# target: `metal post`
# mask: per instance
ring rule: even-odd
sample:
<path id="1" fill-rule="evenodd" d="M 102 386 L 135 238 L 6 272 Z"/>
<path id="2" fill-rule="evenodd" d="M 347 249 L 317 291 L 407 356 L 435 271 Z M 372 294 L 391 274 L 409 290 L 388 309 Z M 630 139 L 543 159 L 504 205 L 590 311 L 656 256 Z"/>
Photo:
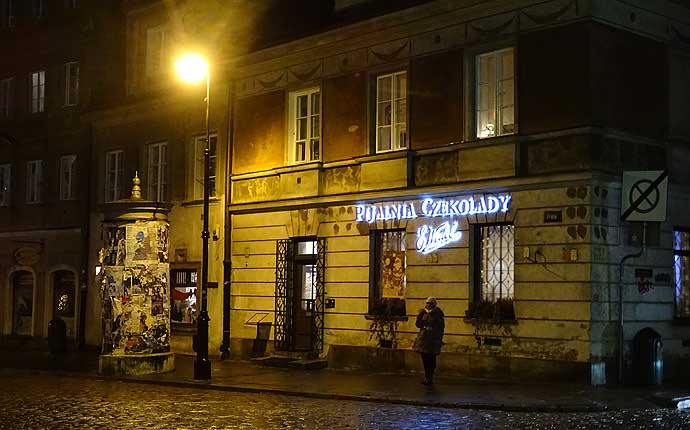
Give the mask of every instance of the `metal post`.
<path id="1" fill-rule="evenodd" d="M 207 309 L 207 292 L 208 276 L 209 254 L 209 211 L 210 189 L 210 70 L 206 71 L 206 146 L 204 152 L 204 189 L 203 212 L 202 248 L 201 301 L 201 309 L 199 317 L 197 320 L 197 356 L 194 365 L 194 379 L 201 380 L 211 380 L 211 367 L 208 355 L 208 326 L 210 320 Z"/>

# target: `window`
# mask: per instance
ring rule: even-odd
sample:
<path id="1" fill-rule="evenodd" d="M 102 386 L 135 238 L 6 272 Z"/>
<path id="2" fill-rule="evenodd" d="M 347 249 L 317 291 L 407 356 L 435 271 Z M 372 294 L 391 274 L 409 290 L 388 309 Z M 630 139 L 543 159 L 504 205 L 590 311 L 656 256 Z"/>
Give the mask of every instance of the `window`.
<path id="1" fill-rule="evenodd" d="M 45 71 L 39 71 L 31 73 L 31 112 L 34 113 L 43 112 L 45 109 Z"/>
<path id="2" fill-rule="evenodd" d="M 44 0 L 32 0 L 32 13 L 34 17 L 38 19 L 45 18 L 46 14 L 46 1 Z"/>
<path id="3" fill-rule="evenodd" d="M 171 307 L 170 314 L 171 322 L 176 323 L 195 324 L 197 315 L 197 269 L 174 269 L 170 271 L 171 285 Z"/>
<path id="4" fill-rule="evenodd" d="M 13 78 L 8 78 L 0 81 L 0 118 L 9 118 L 11 115 L 13 107 Z"/>
<path id="5" fill-rule="evenodd" d="M 124 167 L 123 152 L 122 150 L 118 150 L 114 151 L 106 152 L 105 181 L 105 195 L 104 202 L 110 202 L 115 201 L 120 199 L 123 182 Z"/>
<path id="6" fill-rule="evenodd" d="M 321 107 L 320 92 L 320 88 L 312 88 L 307 90 L 296 92 L 291 92 L 289 96 L 289 129 L 291 158 L 290 161 L 295 163 L 316 161 L 320 159 L 320 111 Z"/>
<path id="7" fill-rule="evenodd" d="M 75 198 L 75 167 L 76 155 L 68 155 L 60 157 L 60 161 L 59 172 L 60 200 L 71 200 Z"/>
<path id="8" fill-rule="evenodd" d="M 27 163 L 26 190 L 26 203 L 38 203 L 42 202 L 42 160 L 32 160 Z"/>
<path id="9" fill-rule="evenodd" d="M 70 106 L 77 105 L 79 98 L 79 62 L 70 62 L 65 64 L 65 105 Z"/>
<path id="10" fill-rule="evenodd" d="M 161 26 L 150 28 L 146 30 L 146 40 L 145 71 L 147 76 L 155 76 L 161 72 L 164 61 L 165 29 Z"/>
<path id="11" fill-rule="evenodd" d="M 0 0 L 0 17 L 1 21 L 0 23 L 0 27 L 10 28 L 14 28 L 16 24 L 16 15 L 15 0 Z"/>
<path id="12" fill-rule="evenodd" d="M 4 164 L 0 166 L 0 206 L 10 206 L 11 176 L 11 164 Z"/>
<path id="13" fill-rule="evenodd" d="M 407 148 L 407 79 L 406 72 L 398 72 L 377 77 L 376 116 L 376 152 L 383 152 Z"/>
<path id="14" fill-rule="evenodd" d="M 147 199 L 157 201 L 166 201 L 167 191 L 167 143 L 163 142 L 149 145 L 148 154 L 148 190 Z"/>
<path id="15" fill-rule="evenodd" d="M 74 9 L 78 8 L 78 0 L 64 0 L 64 8 L 67 9 Z"/>
<path id="16" fill-rule="evenodd" d="M 194 199 L 203 199 L 204 195 L 204 152 L 206 145 L 206 136 L 199 136 L 194 139 L 194 152 L 195 156 L 194 169 Z M 212 197 L 216 196 L 216 190 L 217 142 L 217 135 L 210 135 L 210 141 L 209 164 L 209 180 L 210 186 L 209 195 Z"/>
<path id="17" fill-rule="evenodd" d="M 514 226 L 509 224 L 474 225 L 474 291 L 472 303 L 472 309 L 477 317 L 496 319 L 515 319 L 513 307 L 514 287 Z"/>
<path id="18" fill-rule="evenodd" d="M 377 230 L 370 233 L 370 280 L 369 315 L 380 315 L 389 314 L 395 316 L 406 316 L 405 304 L 406 284 L 406 230 Z"/>
<path id="19" fill-rule="evenodd" d="M 675 301 L 675 318 L 690 318 L 690 229 L 674 229 L 673 235 L 674 265 L 673 263 L 674 271 Z"/>
<path id="20" fill-rule="evenodd" d="M 514 48 L 508 48 L 483 54 L 476 57 L 476 90 L 475 95 L 476 137 L 484 138 L 516 133 L 515 118 L 514 70 Z"/>

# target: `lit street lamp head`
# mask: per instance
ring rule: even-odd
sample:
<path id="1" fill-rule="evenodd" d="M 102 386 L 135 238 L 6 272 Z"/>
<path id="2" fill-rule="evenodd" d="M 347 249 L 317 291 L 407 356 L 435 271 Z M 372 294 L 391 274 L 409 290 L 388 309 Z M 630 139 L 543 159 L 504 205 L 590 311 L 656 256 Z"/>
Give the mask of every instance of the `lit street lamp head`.
<path id="1" fill-rule="evenodd" d="M 207 77 L 208 71 L 208 64 L 204 58 L 196 54 L 188 54 L 175 61 L 175 67 L 178 75 L 184 82 L 196 83 Z"/>

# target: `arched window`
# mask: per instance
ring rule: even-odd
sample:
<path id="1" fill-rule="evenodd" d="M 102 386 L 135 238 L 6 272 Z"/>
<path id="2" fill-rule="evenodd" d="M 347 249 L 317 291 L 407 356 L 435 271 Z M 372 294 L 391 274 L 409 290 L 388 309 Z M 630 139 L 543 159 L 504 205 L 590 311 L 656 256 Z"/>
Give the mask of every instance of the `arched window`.
<path id="1" fill-rule="evenodd" d="M 33 274 L 27 271 L 18 271 L 13 274 L 12 278 L 13 300 L 13 325 L 12 334 L 17 335 L 29 336 L 32 334 L 33 316 Z"/>

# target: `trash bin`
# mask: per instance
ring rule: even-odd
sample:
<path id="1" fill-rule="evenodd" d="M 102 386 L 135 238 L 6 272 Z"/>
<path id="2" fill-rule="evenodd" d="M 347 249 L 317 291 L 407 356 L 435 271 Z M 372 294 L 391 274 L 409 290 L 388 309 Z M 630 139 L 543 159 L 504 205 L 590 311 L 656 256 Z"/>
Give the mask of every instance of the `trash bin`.
<path id="1" fill-rule="evenodd" d="M 48 325 L 48 342 L 49 348 L 51 353 L 56 354 L 64 353 L 66 349 L 66 326 L 65 321 L 58 317 L 56 317 L 50 321 Z"/>
<path id="2" fill-rule="evenodd" d="M 270 335 L 272 324 L 272 322 L 258 322 L 257 325 L 257 333 L 256 338 L 253 342 L 252 349 L 252 358 L 260 357 L 264 356 L 266 351 L 267 345 Z"/>
<path id="3" fill-rule="evenodd" d="M 633 378 L 632 378 L 635 383 L 643 385 L 661 385 L 663 381 L 663 345 L 661 337 L 658 333 L 651 328 L 647 327 L 636 334 L 633 340 L 632 362 Z"/>

